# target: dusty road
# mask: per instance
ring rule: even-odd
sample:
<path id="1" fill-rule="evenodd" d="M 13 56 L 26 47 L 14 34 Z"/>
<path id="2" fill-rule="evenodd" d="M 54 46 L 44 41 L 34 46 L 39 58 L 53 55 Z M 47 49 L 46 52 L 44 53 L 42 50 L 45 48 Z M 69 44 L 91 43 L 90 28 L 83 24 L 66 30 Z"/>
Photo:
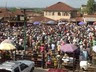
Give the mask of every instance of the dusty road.
<path id="1" fill-rule="evenodd" d="M 49 69 L 38 68 L 34 68 L 36 69 L 32 72 L 47 72 L 48 70 Z M 74 72 L 91 72 L 93 71 L 82 71 L 78 70 L 80 71 L 77 70 L 75 71 Z M 74 71 L 70 70 L 67 72 L 72 72 Z"/>
<path id="2" fill-rule="evenodd" d="M 38 68 L 34 68 L 36 69 L 32 72 L 47 72 L 48 70 L 49 69 Z"/>

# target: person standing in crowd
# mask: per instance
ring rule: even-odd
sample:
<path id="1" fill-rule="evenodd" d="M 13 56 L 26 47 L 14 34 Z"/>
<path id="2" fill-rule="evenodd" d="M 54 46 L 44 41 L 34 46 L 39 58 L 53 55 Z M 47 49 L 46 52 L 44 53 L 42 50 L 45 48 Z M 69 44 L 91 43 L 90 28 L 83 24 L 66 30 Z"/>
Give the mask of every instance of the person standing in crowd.
<path id="1" fill-rule="evenodd" d="M 58 68 L 62 68 L 62 64 L 63 60 L 62 62 L 62 56 L 59 55 L 61 54 L 57 54 L 57 56 L 56 56 L 58 63 L 57 61 L 58 65 Z"/>
<path id="2" fill-rule="evenodd" d="M 47 68 L 51 67 L 52 61 L 51 55 L 48 53 L 46 59 L 46 68 Z"/>
<path id="3" fill-rule="evenodd" d="M 40 47 L 40 51 L 41 53 L 44 52 L 45 48 L 44 44 L 43 43 Z"/>
<path id="4" fill-rule="evenodd" d="M 54 68 L 57 68 L 58 66 L 58 62 L 55 56 L 54 55 L 52 59 L 54 66 Z"/>
<path id="5" fill-rule="evenodd" d="M 45 51 L 48 52 L 49 50 L 48 44 L 46 42 L 45 47 Z"/>
<path id="6" fill-rule="evenodd" d="M 42 61 L 41 62 L 42 68 L 45 68 L 45 54 L 46 53 L 42 52 Z"/>
<path id="7" fill-rule="evenodd" d="M 80 55 L 81 57 L 81 61 L 88 61 L 89 55 L 88 57 L 88 52 L 85 47 L 84 49 L 83 47 L 83 49 L 80 54 L 82 55 Z"/>
<path id="8" fill-rule="evenodd" d="M 30 37 L 25 39 L 27 40 L 25 41 L 29 41 L 28 43 L 28 47 L 29 49 L 31 45 L 32 46 L 32 50 L 34 59 L 36 62 L 38 55 L 38 51 L 41 56 L 43 51 L 44 53 L 44 50 L 46 50 L 45 53 L 46 55 L 49 51 L 53 51 L 51 52 L 55 54 L 57 53 L 57 50 L 61 57 L 61 53 L 59 45 L 64 45 L 66 43 L 71 43 L 79 46 L 81 51 L 80 55 L 80 57 L 81 55 L 83 60 L 87 60 L 88 58 L 88 53 L 86 49 L 84 49 L 88 47 L 89 44 L 91 46 L 89 47 L 91 50 L 92 46 L 95 46 L 96 44 L 96 36 L 95 38 L 96 32 L 95 33 L 96 29 L 96 26 L 94 25 L 87 25 L 79 26 L 75 23 L 72 23 L 66 22 L 66 24 L 62 25 L 43 25 L 45 24 L 37 25 L 31 25 L 26 27 L 26 35 Z M 4 41 L 3 40 L 8 38 L 9 37 L 11 38 L 9 39 L 16 37 L 16 38 L 15 42 L 22 46 L 23 46 L 24 32 L 23 26 L 15 27 L 10 27 L 12 26 L 8 27 L 8 25 L 6 28 L 5 24 L 0 24 L 2 28 L 0 28 L 0 42 Z M 47 64 L 48 64 L 52 63 L 50 62 L 50 58 L 48 58 L 52 56 L 51 54 L 47 56 L 48 61 Z M 14 35 L 15 32 L 19 32 L 19 34 Z M 62 41 L 62 43 L 58 44 L 58 41 Z M 38 46 L 38 42 L 40 42 L 39 44 Z M 42 56 L 42 60 L 43 60 L 43 56 Z M 41 44 L 43 43 L 44 45 Z M 35 48 L 35 52 L 34 50 Z M 40 46 L 42 47 L 39 47 Z M 36 50 L 37 49 L 39 50 Z"/>
<path id="9" fill-rule="evenodd" d="M 33 56 L 35 64 L 36 65 L 37 65 L 37 61 L 38 55 L 36 50 L 33 50 Z"/>
<path id="10" fill-rule="evenodd" d="M 55 44 L 53 42 L 51 45 L 51 49 L 53 54 L 55 53 Z"/>
<path id="11" fill-rule="evenodd" d="M 94 36 L 93 41 L 93 46 L 95 46 L 96 44 L 96 38 Z"/>

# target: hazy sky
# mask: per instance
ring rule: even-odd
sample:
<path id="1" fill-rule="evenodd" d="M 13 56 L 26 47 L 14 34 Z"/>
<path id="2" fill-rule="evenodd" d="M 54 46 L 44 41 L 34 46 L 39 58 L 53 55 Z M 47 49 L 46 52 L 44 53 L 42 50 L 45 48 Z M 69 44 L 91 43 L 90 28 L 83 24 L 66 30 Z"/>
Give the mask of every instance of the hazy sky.
<path id="1" fill-rule="evenodd" d="M 86 4 L 87 2 L 87 0 L 0 0 L 0 6 L 7 7 L 5 6 L 10 7 L 31 7 L 32 8 L 37 7 L 41 8 L 44 7 L 44 8 L 56 3 L 60 1 L 61 2 L 63 2 L 73 7 L 77 8 L 81 6 L 82 4 Z"/>

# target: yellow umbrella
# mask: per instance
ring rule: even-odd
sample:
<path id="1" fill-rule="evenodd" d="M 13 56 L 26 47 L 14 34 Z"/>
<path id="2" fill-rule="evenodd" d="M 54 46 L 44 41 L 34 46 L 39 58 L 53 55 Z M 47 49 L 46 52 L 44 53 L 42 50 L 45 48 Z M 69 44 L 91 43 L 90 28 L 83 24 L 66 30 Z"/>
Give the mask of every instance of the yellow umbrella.
<path id="1" fill-rule="evenodd" d="M 12 44 L 8 43 L 1 43 L 0 46 L 0 50 L 13 50 L 17 48 Z"/>

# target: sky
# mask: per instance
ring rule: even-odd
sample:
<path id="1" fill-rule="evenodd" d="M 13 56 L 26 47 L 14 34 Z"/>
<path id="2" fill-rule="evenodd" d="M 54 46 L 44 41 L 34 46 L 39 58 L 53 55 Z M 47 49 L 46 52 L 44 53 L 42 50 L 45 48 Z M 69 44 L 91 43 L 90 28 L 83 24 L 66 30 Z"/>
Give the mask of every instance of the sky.
<path id="1" fill-rule="evenodd" d="M 63 2 L 75 8 L 79 8 L 82 4 L 86 4 L 87 2 L 87 0 L 0 0 L 0 7 L 15 7 L 19 8 L 21 7 L 25 7 L 29 8 L 27 7 L 32 8 L 45 8 L 58 2 Z"/>

